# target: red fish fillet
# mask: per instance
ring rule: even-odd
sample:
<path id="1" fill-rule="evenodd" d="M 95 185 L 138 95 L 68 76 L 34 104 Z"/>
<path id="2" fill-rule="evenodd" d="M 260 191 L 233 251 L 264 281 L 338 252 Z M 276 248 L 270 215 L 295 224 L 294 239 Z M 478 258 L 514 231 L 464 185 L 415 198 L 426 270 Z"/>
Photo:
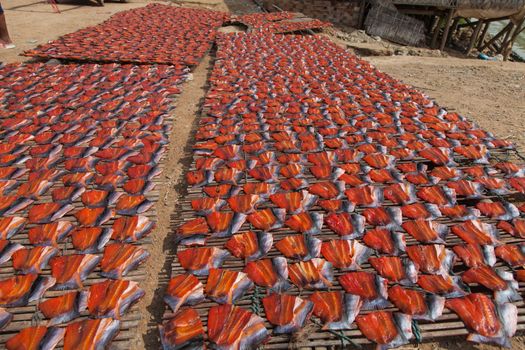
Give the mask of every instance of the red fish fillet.
<path id="1" fill-rule="evenodd" d="M 114 243 L 106 246 L 100 263 L 101 271 L 100 275 L 108 278 L 117 279 L 127 275 L 131 271 L 135 269 L 147 259 L 150 254 L 139 246 L 122 243 Z"/>
<path id="2" fill-rule="evenodd" d="M 270 258 L 253 261 L 247 263 L 244 271 L 251 280 L 257 285 L 268 288 L 277 292 L 284 291 L 290 288 L 291 286 L 287 280 L 289 271 L 286 259 L 282 257 L 276 257 L 274 258 Z"/>
<path id="3" fill-rule="evenodd" d="M 234 303 L 243 296 L 246 291 L 252 288 L 253 284 L 246 274 L 242 272 L 223 269 L 210 268 L 209 275 L 206 283 L 204 292 L 207 297 L 216 302 L 221 304 L 225 303 L 229 304 Z"/>
<path id="4" fill-rule="evenodd" d="M 366 338 L 376 343 L 380 346 L 384 345 L 386 348 L 399 346 L 405 344 L 407 344 L 412 337 L 411 321 L 411 317 L 407 315 L 399 313 L 394 314 L 394 313 L 386 311 L 375 311 L 365 315 L 358 315 L 356 318 L 356 323 L 359 329 Z"/>
<path id="5" fill-rule="evenodd" d="M 313 304 L 311 301 L 302 299 L 293 295 L 279 294 L 274 293 L 262 299 L 266 317 L 270 323 L 276 326 L 273 330 L 275 334 L 290 333 L 296 332 L 303 328 L 310 317 L 313 310 Z"/>
<path id="6" fill-rule="evenodd" d="M 273 236 L 267 232 L 257 232 L 249 231 L 244 233 L 233 235 L 225 244 L 225 248 L 234 256 L 238 258 L 245 259 L 249 261 L 256 260 L 267 254 L 271 248 L 273 243 Z"/>
<path id="7" fill-rule="evenodd" d="M 319 256 L 321 248 L 321 240 L 316 238 L 311 235 L 306 235 L 301 234 L 297 235 L 289 235 L 285 237 L 280 241 L 275 244 L 275 248 L 285 256 L 291 259 L 298 259 L 306 261 Z"/>
<path id="8" fill-rule="evenodd" d="M 323 242 L 321 248 L 321 253 L 326 260 L 332 263 L 333 266 L 340 269 L 358 269 L 363 262 L 367 259 L 370 254 L 370 250 L 366 247 L 355 240 L 339 240 L 332 240 Z"/>
<path id="9" fill-rule="evenodd" d="M 23 350 L 54 349 L 63 338 L 65 331 L 63 328 L 48 328 L 44 326 L 36 326 L 22 329 L 20 332 L 8 339 L 5 345 L 7 350 Z"/>
<path id="10" fill-rule="evenodd" d="M 121 318 L 133 304 L 139 301 L 144 295 L 144 291 L 139 287 L 137 282 L 122 280 L 107 280 L 91 285 L 89 289 L 89 296 L 87 302 L 87 308 L 90 314 L 91 315 L 97 318 L 103 318 L 110 317 L 117 320 Z"/>
<path id="11" fill-rule="evenodd" d="M 187 245 L 204 245 L 207 238 L 210 234 L 210 230 L 205 218 L 196 218 L 185 223 L 178 227 L 176 231 L 175 237 L 175 241 L 182 244 Z"/>
<path id="12" fill-rule="evenodd" d="M 214 247 L 201 247 L 197 248 L 190 248 L 178 252 L 177 255 L 180 265 L 186 270 L 195 275 L 199 276 L 208 274 L 210 268 L 217 268 L 221 267 L 224 261 L 229 255 L 228 251 Z"/>
<path id="13" fill-rule="evenodd" d="M 308 261 L 303 261 L 290 265 L 289 268 L 290 279 L 299 289 L 322 289 L 330 287 L 332 285 L 333 277 L 332 264 L 320 258 L 315 258 Z"/>
<path id="14" fill-rule="evenodd" d="M 343 294 L 342 292 L 330 291 L 316 291 L 310 296 L 310 300 L 314 303 L 314 308 L 313 312 L 315 316 L 319 317 L 324 324 L 322 329 L 331 329 L 335 330 L 342 329 L 348 329 L 361 309 L 362 303 L 359 296 L 355 296 L 350 294 Z"/>
<path id="15" fill-rule="evenodd" d="M 184 309 L 173 317 L 164 322 L 159 328 L 161 340 L 163 347 L 167 349 L 182 349 L 188 346 L 192 346 L 200 348 L 204 348 L 204 339 L 203 339 L 205 332 L 202 323 L 198 314 L 194 309 Z"/>
<path id="16" fill-rule="evenodd" d="M 55 257 L 50 260 L 49 264 L 51 268 L 51 274 L 56 279 L 57 285 L 55 288 L 60 290 L 80 288 L 83 286 L 83 282 L 98 264 L 100 260 L 100 257 L 92 254 L 76 254 L 72 255 L 68 255 Z"/>
<path id="17" fill-rule="evenodd" d="M 252 349 L 256 348 L 264 342 L 268 336 L 268 332 L 264 325 L 264 320 L 260 317 L 245 310 L 237 306 L 227 304 L 223 305 L 213 306 L 208 313 L 208 337 L 213 346 L 222 349 Z"/>
<path id="18" fill-rule="evenodd" d="M 69 324 L 66 329 L 63 346 L 64 350 L 95 349 L 105 349 L 117 334 L 119 333 L 120 321 L 109 318 L 105 318 L 103 319 L 88 319 Z"/>
<path id="19" fill-rule="evenodd" d="M 184 274 L 173 277 L 170 281 L 163 300 L 168 304 L 174 313 L 176 313 L 182 305 L 194 305 L 199 303 L 204 300 L 204 288 L 202 283 L 194 276 L 190 274 Z"/>

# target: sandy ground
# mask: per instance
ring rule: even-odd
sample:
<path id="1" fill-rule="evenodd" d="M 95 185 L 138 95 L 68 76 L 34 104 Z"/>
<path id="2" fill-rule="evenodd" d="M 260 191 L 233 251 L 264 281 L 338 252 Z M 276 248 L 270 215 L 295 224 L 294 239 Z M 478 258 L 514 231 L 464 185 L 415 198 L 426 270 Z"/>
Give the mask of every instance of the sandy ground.
<path id="1" fill-rule="evenodd" d="M 175 113 L 176 121 L 171 134 L 167 156 L 163 159 L 164 167 L 162 176 L 165 184 L 160 191 L 159 201 L 156 205 L 158 218 L 156 230 L 152 234 L 153 245 L 147 248 L 152 255 L 146 267 L 148 272 L 146 281 L 140 284 L 149 292 L 141 302 L 142 312 L 144 319 L 139 330 L 138 348 L 159 348 L 157 325 L 161 323 L 165 307 L 162 301 L 167 284 L 167 276 L 171 276 L 171 266 L 175 252 L 175 247 L 173 236 L 172 216 L 180 200 L 185 194 L 186 189 L 184 175 L 192 160 L 191 156 L 190 135 L 196 128 L 197 116 L 204 96 L 207 89 L 207 78 L 212 66 L 211 56 L 207 55 L 199 65 L 194 69 L 191 80 L 184 84 L 182 93 L 177 100 Z"/>
<path id="2" fill-rule="evenodd" d="M 490 62 L 452 58 L 393 56 L 389 57 L 365 57 L 380 69 L 420 89 L 438 101 L 441 105 L 457 111 L 477 122 L 484 128 L 503 138 L 507 138 L 516 142 L 524 149 L 525 142 L 525 64 Z M 170 140 L 169 149 L 164 159 L 165 165 L 163 176 L 165 184 L 159 188 L 160 200 L 156 205 L 158 216 L 158 226 L 151 236 L 154 244 L 149 247 L 152 257 L 146 267 L 149 273 L 146 281 L 140 285 L 146 290 L 146 295 L 139 306 L 143 315 L 143 321 L 137 334 L 136 349 L 159 349 L 157 326 L 161 319 L 164 307 L 160 301 L 166 285 L 174 252 L 171 218 L 179 201 L 185 194 L 184 174 L 191 161 L 188 157 L 192 131 L 195 126 L 200 104 L 206 90 L 206 82 L 212 62 L 212 57 L 208 55 L 194 71 L 192 80 L 184 84 L 183 92 L 177 101 L 176 120 Z M 127 3 L 106 3 L 106 7 L 99 7 L 87 0 L 61 0 L 59 6 L 62 13 L 56 15 L 49 4 L 34 0 L 12 0 L 3 2 L 9 29 L 17 49 L 0 52 L 0 62 L 21 62 L 29 59 L 18 55 L 23 51 L 83 27 L 99 23 L 118 11 L 142 6 L 151 1 L 131 0 Z M 249 0 L 191 0 L 187 1 L 173 0 L 172 4 L 233 12 L 238 14 L 256 11 L 258 7 Z M 448 341 L 409 347 L 423 349 L 485 349 L 494 348 L 467 344 L 462 341 Z M 513 339 L 513 349 L 525 349 L 523 337 Z"/>

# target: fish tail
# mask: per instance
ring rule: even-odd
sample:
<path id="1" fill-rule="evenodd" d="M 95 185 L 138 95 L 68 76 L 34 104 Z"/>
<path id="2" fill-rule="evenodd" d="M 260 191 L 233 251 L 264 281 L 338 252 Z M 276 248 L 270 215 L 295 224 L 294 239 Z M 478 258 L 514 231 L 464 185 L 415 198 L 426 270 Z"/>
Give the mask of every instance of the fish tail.
<path id="1" fill-rule="evenodd" d="M 247 291 L 253 288 L 254 285 L 252 281 L 248 278 L 243 278 L 239 283 L 235 289 L 231 292 L 231 300 L 232 302 L 237 300 L 242 297 L 245 293 Z"/>
<path id="2" fill-rule="evenodd" d="M 307 210 L 317 202 L 318 198 L 318 196 L 310 194 L 308 191 L 303 191 L 303 202 L 301 205 L 302 211 Z"/>
<path id="3" fill-rule="evenodd" d="M 335 185 L 339 193 L 336 198 L 339 199 L 343 197 L 344 196 L 344 192 L 346 187 L 345 183 L 342 181 L 334 181 L 334 185 Z M 353 211 L 354 210 L 354 206 L 351 210 L 347 210 L 349 211 Z"/>
<path id="4" fill-rule="evenodd" d="M 21 244 L 17 243 L 9 243 L 0 253 L 0 264 L 2 264 L 6 262 L 11 259 L 12 255 L 17 251 L 24 248 Z"/>
<path id="5" fill-rule="evenodd" d="M 434 219 L 438 218 L 442 216 L 442 214 L 436 204 L 426 203 L 425 206 L 428 211 L 431 215 L 431 218 Z"/>
<path id="6" fill-rule="evenodd" d="M 504 206 L 506 211 L 506 217 L 500 220 L 510 220 L 512 219 L 520 216 L 520 212 L 518 208 L 513 204 L 508 202 L 504 202 L 503 205 Z"/>
<path id="7" fill-rule="evenodd" d="M 46 350 L 54 349 L 58 343 L 62 340 L 65 334 L 66 328 L 52 327 L 47 330 L 47 331 L 39 346 L 39 349 Z"/>
<path id="8" fill-rule="evenodd" d="M 355 209 L 355 204 L 349 201 L 343 201 L 342 208 L 343 212 L 345 212 L 349 213 L 354 211 Z"/>
<path id="9" fill-rule="evenodd" d="M 266 232 L 258 232 L 257 234 L 258 246 L 258 258 L 264 256 L 271 248 L 273 244 L 273 237 L 270 233 Z"/>
<path id="10" fill-rule="evenodd" d="M 516 333 L 517 327 L 517 323 L 518 313 L 517 306 L 511 303 L 505 303 L 501 304 L 497 304 L 496 309 L 501 323 L 503 327 L 503 331 L 507 337 L 512 337 Z"/>
<path id="11" fill-rule="evenodd" d="M 405 273 L 407 277 L 406 282 L 409 285 L 416 283 L 418 278 L 418 267 L 409 259 L 403 259 L 403 264 L 405 268 Z"/>
<path id="12" fill-rule="evenodd" d="M 495 300 L 497 303 L 504 304 L 502 303 L 521 301 L 522 298 L 518 291 L 519 286 L 512 273 L 501 269 L 496 270 L 497 275 L 503 279 L 507 284 L 507 289 L 499 291 L 494 292 Z"/>
<path id="13" fill-rule="evenodd" d="M 404 236 L 402 232 L 398 232 L 396 231 L 391 233 L 391 236 L 393 240 L 394 244 L 395 247 L 398 252 L 404 252 L 406 248 L 406 244 Z"/>
<path id="14" fill-rule="evenodd" d="M 3 308 L 0 308 L 0 329 L 2 329 L 8 325 L 11 321 L 13 319 L 13 315 L 9 312 Z"/>
<path id="15" fill-rule="evenodd" d="M 102 336 L 99 342 L 95 344 L 95 348 L 98 349 L 102 349 L 106 347 L 109 343 L 118 333 L 120 329 L 120 321 L 118 320 L 114 320 L 112 319 L 109 324 L 105 328 Z"/>
<path id="16" fill-rule="evenodd" d="M 145 294 L 144 290 L 140 289 L 141 288 L 136 288 L 136 289 L 133 293 L 129 295 L 122 301 L 118 310 L 118 314 L 116 318 L 120 318 L 120 315 L 124 315 L 132 305 L 139 301 Z"/>
<path id="17" fill-rule="evenodd" d="M 74 206 L 70 204 L 67 204 L 63 206 L 56 212 L 55 212 L 49 220 L 51 222 L 52 222 L 60 218 L 73 209 L 74 209 Z"/>
<path id="18" fill-rule="evenodd" d="M 443 310 L 445 305 L 445 298 L 434 294 L 431 294 L 426 297 L 426 299 L 428 310 L 427 315 L 428 319 L 433 321 L 435 320 L 442 315 Z"/>
<path id="19" fill-rule="evenodd" d="M 319 257 L 321 249 L 322 241 L 316 238 L 309 234 L 305 234 L 305 240 L 307 248 L 309 253 L 308 256 L 311 258 Z"/>
<path id="20" fill-rule="evenodd" d="M 239 213 L 235 213 L 234 217 L 233 218 L 231 227 L 228 233 L 230 233 L 227 235 L 231 235 L 234 234 L 239 231 L 239 230 L 244 223 L 246 219 L 246 214 Z"/>
<path id="21" fill-rule="evenodd" d="M 446 236 L 448 235 L 449 231 L 448 225 L 438 224 L 436 228 L 437 233 L 439 238 L 435 241 L 438 241 L 435 243 L 445 243 Z"/>
<path id="22" fill-rule="evenodd" d="M 177 313 L 178 309 L 181 307 L 184 302 L 184 300 L 180 298 L 170 295 L 166 294 L 164 297 L 164 302 L 172 309 L 173 313 Z"/>
<path id="23" fill-rule="evenodd" d="M 354 228 L 354 233 L 352 236 L 356 238 L 358 237 L 362 237 L 365 229 L 365 217 L 361 215 L 355 214 L 351 214 L 352 216 L 352 224 Z"/>
<path id="24" fill-rule="evenodd" d="M 323 223 L 323 219 L 324 215 L 322 213 L 316 212 L 312 212 L 311 215 L 313 222 L 313 227 L 307 231 L 305 232 L 308 234 L 316 235 L 321 233 L 321 231 Z"/>
<path id="25" fill-rule="evenodd" d="M 12 215 L 25 208 L 33 202 L 33 200 L 31 199 L 19 197 L 16 201 L 12 206 L 5 211 L 2 215 Z"/>
<path id="26" fill-rule="evenodd" d="M 385 299 L 385 302 L 388 298 L 387 285 L 387 281 L 382 277 L 378 275 L 376 275 L 375 282 L 378 293 L 381 298 Z"/>
<path id="27" fill-rule="evenodd" d="M 472 342 L 479 343 L 490 344 L 494 344 L 507 348 L 511 348 L 511 344 L 509 338 L 505 336 L 493 337 L 487 337 L 480 334 L 475 333 L 471 333 L 467 336 L 467 340 Z"/>
<path id="28" fill-rule="evenodd" d="M 409 340 L 413 338 L 412 325 L 412 316 L 401 313 L 394 313 L 394 320 L 396 324 L 396 327 L 398 331 L 398 335 L 393 341 L 389 343 L 390 347 L 398 347 L 405 344 L 409 343 Z"/>
<path id="29" fill-rule="evenodd" d="M 35 301 L 41 299 L 44 294 L 47 290 L 55 285 L 56 281 L 56 279 L 52 277 L 47 277 L 39 276 L 37 280 L 34 284 L 30 293 L 28 300 L 28 302 Z"/>
<path id="30" fill-rule="evenodd" d="M 456 260 L 456 255 L 451 250 L 445 249 L 446 251 L 446 255 L 444 260 L 441 265 L 441 270 L 444 274 L 448 274 L 449 272 L 452 268 Z"/>
<path id="31" fill-rule="evenodd" d="M 359 296 L 354 295 L 346 293 L 344 297 L 344 311 L 342 319 L 342 322 L 350 328 L 350 326 L 354 321 L 356 317 L 359 313 L 363 304 L 363 302 Z"/>
<path id="32" fill-rule="evenodd" d="M 340 168 L 336 168 L 331 176 L 331 180 L 334 182 L 342 175 L 346 172 L 344 170 Z"/>
<path id="33" fill-rule="evenodd" d="M 111 237 L 112 233 L 112 229 L 110 228 L 103 228 L 102 232 L 99 237 L 97 241 L 96 246 L 95 248 L 97 252 L 100 252 L 103 248 L 109 241 Z"/>

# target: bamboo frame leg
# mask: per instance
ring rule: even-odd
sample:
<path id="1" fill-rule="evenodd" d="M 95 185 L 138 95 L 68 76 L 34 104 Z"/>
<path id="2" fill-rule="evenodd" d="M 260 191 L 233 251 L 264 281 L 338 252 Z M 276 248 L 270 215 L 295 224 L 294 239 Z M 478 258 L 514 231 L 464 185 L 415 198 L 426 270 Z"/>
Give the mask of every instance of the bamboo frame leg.
<path id="1" fill-rule="evenodd" d="M 478 42 L 476 46 L 478 50 L 483 44 L 485 40 L 486 36 L 487 33 L 490 26 L 491 22 L 485 22 L 483 30 L 479 38 Z"/>
<path id="2" fill-rule="evenodd" d="M 469 46 L 466 52 L 467 57 L 472 51 L 476 43 L 480 33 L 482 27 L 484 23 L 483 20 L 480 20 L 476 26 L 476 27 L 472 35 Z"/>
<path id="3" fill-rule="evenodd" d="M 479 50 L 480 51 L 482 51 L 487 48 L 491 45 L 503 35 L 510 29 L 512 24 L 510 23 L 496 35 L 490 40 L 482 46 Z"/>
<path id="4" fill-rule="evenodd" d="M 447 15 L 446 23 L 442 39 L 440 47 L 440 51 L 443 51 L 447 42 L 451 26 L 453 17 L 454 10 L 452 8 Z"/>
<path id="5" fill-rule="evenodd" d="M 525 18 L 524 18 L 514 27 L 514 31 L 509 40 L 505 48 L 503 53 L 505 62 L 509 57 L 512 52 L 512 48 L 514 43 L 516 39 L 519 34 L 523 29 L 522 27 L 525 22 Z"/>
<path id="6" fill-rule="evenodd" d="M 435 28 L 434 31 L 433 37 L 431 43 L 431 48 L 435 49 L 437 45 L 437 42 L 441 28 L 442 24 L 443 24 L 444 18 L 443 16 L 440 16 Z"/>
<path id="7" fill-rule="evenodd" d="M 453 22 L 450 30 L 450 34 L 447 39 L 446 45 L 449 45 L 452 41 L 454 34 L 456 31 L 457 30 L 460 19 L 460 17 L 456 17 Z"/>

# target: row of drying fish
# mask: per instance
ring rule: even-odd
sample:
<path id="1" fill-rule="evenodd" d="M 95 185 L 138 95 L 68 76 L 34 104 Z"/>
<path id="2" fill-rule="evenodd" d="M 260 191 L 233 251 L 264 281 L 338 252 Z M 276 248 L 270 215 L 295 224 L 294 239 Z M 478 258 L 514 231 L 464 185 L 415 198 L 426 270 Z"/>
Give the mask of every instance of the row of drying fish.
<path id="1" fill-rule="evenodd" d="M 245 189 L 250 190 L 250 186 L 258 181 L 267 183 L 269 192 L 256 194 L 270 195 L 278 191 L 307 190 L 315 194 L 321 193 L 323 199 L 340 199 L 347 185 L 353 188 L 372 188 L 372 192 L 377 192 L 377 202 L 364 205 L 365 207 L 376 206 L 384 199 L 396 204 L 411 204 L 419 200 L 439 205 L 455 205 L 458 199 L 479 199 L 489 196 L 507 195 L 513 192 L 525 192 L 525 176 L 519 176 L 506 179 L 501 177 L 498 171 L 488 174 L 483 167 L 469 167 L 462 171 L 457 168 L 441 166 L 428 171 L 425 164 L 410 163 L 408 167 L 401 164 L 397 169 L 375 169 L 355 163 L 350 163 L 333 166 L 328 164 L 305 166 L 300 163 L 291 163 L 276 165 L 254 166 L 255 161 L 236 160 L 225 162 L 218 158 L 201 158 L 196 164 L 199 169 L 186 173 L 186 181 L 190 186 L 201 187 L 206 193 L 216 187 L 228 185 L 233 189 L 232 195 Z M 322 191 L 327 186 L 335 186 L 334 191 Z M 505 167 L 507 163 L 498 163 L 495 167 Z M 312 156 L 323 156 L 327 153 L 308 154 Z M 479 170 L 479 177 L 471 174 Z M 524 170 L 520 167 L 516 167 L 519 172 Z"/>
<path id="2" fill-rule="evenodd" d="M 204 198 L 191 201 L 194 207 L 200 211 L 209 210 L 208 214 L 187 221 L 177 229 L 175 238 L 178 243 L 184 245 L 204 245 L 212 237 L 228 237 L 241 231 L 245 223 L 244 229 L 252 229 L 264 232 L 278 232 L 282 227 L 294 232 L 312 235 L 324 233 L 333 233 L 345 239 L 361 238 L 370 229 L 381 228 L 391 231 L 408 233 L 411 238 L 421 243 L 444 243 L 446 239 L 456 237 L 468 243 L 487 245 L 500 244 L 498 228 L 519 239 L 524 237 L 525 220 L 519 217 L 519 211 L 513 204 L 506 202 L 478 203 L 478 207 L 488 211 L 502 211 L 508 221 L 499 221 L 497 225 L 481 221 L 478 216 L 480 211 L 463 205 L 451 207 L 440 207 L 419 203 L 398 207 L 388 207 L 368 208 L 359 213 L 349 213 L 344 205 L 337 201 L 325 203 L 331 213 L 325 214 L 319 211 L 298 211 L 290 214 L 289 209 L 299 208 L 304 201 L 313 197 L 292 191 L 289 195 L 280 193 L 271 196 L 280 202 L 281 208 L 272 207 L 263 209 L 242 212 L 238 210 L 244 203 L 252 203 L 260 197 L 256 195 L 244 195 L 232 197 L 227 201 L 236 212 L 226 211 L 214 211 L 227 202 L 216 198 Z M 441 216 L 442 212 L 450 219 L 458 222 L 448 226 L 434 219 Z M 333 209 L 342 207 L 339 213 Z M 209 209 L 202 208 L 205 204 Z"/>
<path id="3" fill-rule="evenodd" d="M 310 19 L 302 18 L 299 14 L 288 12 L 275 12 L 273 13 L 255 13 L 238 16 L 230 16 L 229 21 L 234 23 L 239 22 L 248 26 L 251 31 L 264 31 L 274 33 L 278 33 L 293 32 L 307 30 L 319 29 L 331 26 L 330 23 L 321 21 L 317 19 Z"/>
<path id="4" fill-rule="evenodd" d="M 94 64 L 55 66 L 40 64 L 31 65 L 10 65 L 2 67 L 2 79 L 0 83 L 1 100 L 6 106 L 0 113 L 2 120 L 2 134 L 6 141 L 21 143 L 28 140 L 16 138 L 18 133 L 50 135 L 46 131 L 62 133 L 86 132 L 92 130 L 95 125 L 99 124 L 103 127 L 121 127 L 131 121 L 137 122 L 146 121 L 155 122 L 160 112 L 170 108 L 166 96 L 180 93 L 179 85 L 187 78 L 187 68 L 173 68 L 169 66 L 140 66 L 112 64 L 102 65 Z M 69 146 L 75 141 L 65 139 L 64 145 Z M 163 124 L 153 123 L 158 130 L 163 128 Z M 45 136 L 40 136 L 39 143 L 45 142 Z M 43 86 L 56 86 L 56 89 L 43 88 Z M 146 105 L 145 98 L 151 103 Z M 115 117 L 114 112 L 120 113 Z M 54 142 L 61 140 L 57 137 Z M 170 83 L 166 84 L 168 78 Z"/>
<path id="5" fill-rule="evenodd" d="M 510 303 L 495 303 L 486 294 L 472 293 L 449 299 L 396 285 L 388 288 L 385 282 L 378 276 L 364 272 L 354 272 L 340 277 L 346 292 L 334 291 L 316 291 L 306 297 L 272 292 L 261 299 L 265 318 L 273 327 L 273 334 L 296 333 L 306 326 L 312 314 L 321 321 L 323 330 L 350 330 L 354 322 L 362 333 L 370 340 L 378 344 L 378 348 L 385 349 L 406 344 L 413 338 L 412 329 L 412 320 L 434 320 L 441 315 L 445 307 L 456 313 L 471 331 L 469 341 L 490 342 L 505 346 L 510 346 L 509 338 L 515 334 L 517 322 L 517 307 Z M 204 300 L 204 294 L 219 291 L 226 294 L 229 288 L 244 288 L 244 284 L 233 271 L 212 269 L 208 283 L 213 283 L 213 287 L 204 287 L 194 275 L 180 275 L 170 280 L 165 300 L 168 305 L 174 309 L 175 316 L 169 319 L 159 328 L 164 349 L 180 349 L 190 345 L 199 348 L 204 348 L 202 320 L 193 306 Z M 270 334 L 265 325 L 265 319 L 240 307 L 226 302 L 210 308 L 207 315 L 208 339 L 213 347 L 226 349 L 255 348 L 267 341 Z M 392 304 L 401 312 L 374 310 L 378 302 Z M 217 286 L 217 278 L 238 279 L 230 282 L 230 286 Z M 364 314 L 360 313 L 361 309 L 372 310 Z"/>
<path id="6" fill-rule="evenodd" d="M 439 321 L 446 308 L 459 316 L 470 333 L 469 340 L 509 346 L 518 322 L 516 302 L 522 300 L 517 282 L 525 282 L 525 246 L 521 242 L 525 232 L 524 207 L 511 203 L 508 194 L 524 193 L 525 175 L 523 166 L 497 159 L 499 152 L 514 149 L 511 143 L 498 139 L 457 114 L 447 112 L 418 91 L 399 82 L 323 38 L 253 32 L 248 34 L 227 34 L 218 36 L 218 53 L 205 103 L 206 116 L 200 119 L 194 147 L 194 164 L 185 177 L 193 192 L 203 191 L 190 199 L 192 214 L 174 233 L 178 244 L 177 265 L 185 273 L 172 276 L 164 298 L 172 313 L 160 328 L 164 349 L 202 348 L 206 339 L 214 349 L 256 348 L 268 341 L 270 334 L 295 333 L 304 328 L 313 314 L 321 322 L 323 330 L 358 330 L 381 348 L 397 347 L 413 339 L 414 320 Z M 258 289 L 266 290 L 261 309 L 251 306 L 252 312 L 231 304 L 257 299 Z M 246 17 L 253 25 L 290 18 L 286 13 L 267 17 L 254 14 Z M 513 236 L 513 244 L 499 236 L 498 229 Z M 205 300 L 217 303 L 213 307 L 197 306 Z M 484 217 L 499 221 L 495 224 L 486 221 Z"/>
<path id="7" fill-rule="evenodd" d="M 123 243 L 111 243 L 104 247 L 102 255 L 88 254 L 59 255 L 59 249 L 51 246 L 37 246 L 33 248 L 23 248 L 17 243 L 7 243 L 2 254 L 2 261 L 8 262 L 11 258 L 13 269 L 17 272 L 17 276 L 2 280 L 0 282 L 6 289 L 0 298 L 0 305 L 7 307 L 25 306 L 27 302 L 28 292 L 36 290 L 40 293 L 46 292 L 32 282 L 45 282 L 48 288 L 53 287 L 54 290 L 65 290 L 83 288 L 83 283 L 94 269 L 100 266 L 99 276 L 115 279 L 122 278 L 135 269 L 149 257 L 149 253 L 138 245 Z M 36 281 L 38 274 L 42 274 L 44 269 L 50 268 L 52 277 Z M 94 236 L 86 236 L 85 240 L 96 240 L 101 238 Z M 13 287 L 12 294 L 6 291 Z M 8 255 L 11 255 L 10 259 L 6 259 Z"/>
<path id="8" fill-rule="evenodd" d="M 146 216 L 153 203 L 148 197 L 154 187 L 153 179 L 160 174 L 158 163 L 165 150 L 169 129 L 165 120 L 173 107 L 171 97 L 180 92 L 178 86 L 186 80 L 187 69 L 163 66 L 99 65 L 95 64 L 67 65 L 20 64 L 0 67 L 2 102 L 9 107 L 2 110 L 0 124 L 0 262 L 4 276 L 0 280 L 0 325 L 9 336 L 4 346 L 8 349 L 52 349 L 61 344 L 64 349 L 92 348 L 105 349 L 127 321 L 121 320 L 131 307 L 143 297 L 144 292 L 133 278 L 133 271 L 150 256 L 140 243 L 154 228 L 156 224 Z M 32 326 L 12 334 L 20 326 L 17 308 L 35 304 Z"/>
<path id="9" fill-rule="evenodd" d="M 366 262 L 378 273 L 380 284 L 393 283 L 413 287 L 418 286 L 427 292 L 449 297 L 463 296 L 468 290 L 464 285 L 474 283 L 481 285 L 494 292 L 495 300 L 500 303 L 523 300 L 517 291 L 518 284 L 513 274 L 502 268 L 493 268 L 497 257 L 513 268 L 521 268 L 525 262 L 525 246 L 508 244 L 495 247 L 487 245 L 465 244 L 457 245 L 451 250 L 441 245 L 411 245 L 405 248 L 402 241 L 395 242 L 394 249 L 406 251 L 406 257 L 384 255 L 374 256 L 374 250 L 355 240 L 333 239 L 322 242 L 310 236 L 287 236 L 277 244 L 279 252 L 288 257 L 294 249 L 293 262 L 288 262 L 284 256 L 278 256 L 265 258 L 266 252 L 256 251 L 261 257 L 255 260 L 246 259 L 245 267 L 242 272 L 223 269 L 223 263 L 231 256 L 228 251 L 215 247 L 190 248 L 177 253 L 178 262 L 187 272 L 197 276 L 207 276 L 206 293 L 208 298 L 219 303 L 233 303 L 239 300 L 254 284 L 278 292 L 286 291 L 295 286 L 300 290 L 307 289 L 312 290 L 325 289 L 334 286 L 334 267 L 341 271 L 360 270 Z M 348 293 L 359 294 L 351 285 L 364 285 L 365 281 L 358 278 L 360 272 L 347 274 L 339 277 L 339 283 Z M 244 237 L 237 237 L 237 242 L 227 241 L 226 246 L 233 254 L 242 255 L 251 242 L 237 243 Z M 464 272 L 452 272 L 458 257 L 469 268 Z M 375 308 L 388 306 L 381 301 L 373 297 L 369 305 Z M 524 281 L 523 269 L 515 272 L 517 280 Z M 299 255 L 296 243 L 310 256 Z M 318 258 L 319 254 L 325 258 Z"/>
<path id="10" fill-rule="evenodd" d="M 198 9 L 177 7 L 160 4 L 150 4 L 145 7 L 119 12 L 101 24 L 85 28 L 73 33 L 65 35 L 56 40 L 29 50 L 25 51 L 23 55 L 38 57 L 89 61 L 169 64 L 181 67 L 197 64 L 211 46 L 216 34 L 216 29 L 222 25 L 229 16 L 225 13 Z"/>

